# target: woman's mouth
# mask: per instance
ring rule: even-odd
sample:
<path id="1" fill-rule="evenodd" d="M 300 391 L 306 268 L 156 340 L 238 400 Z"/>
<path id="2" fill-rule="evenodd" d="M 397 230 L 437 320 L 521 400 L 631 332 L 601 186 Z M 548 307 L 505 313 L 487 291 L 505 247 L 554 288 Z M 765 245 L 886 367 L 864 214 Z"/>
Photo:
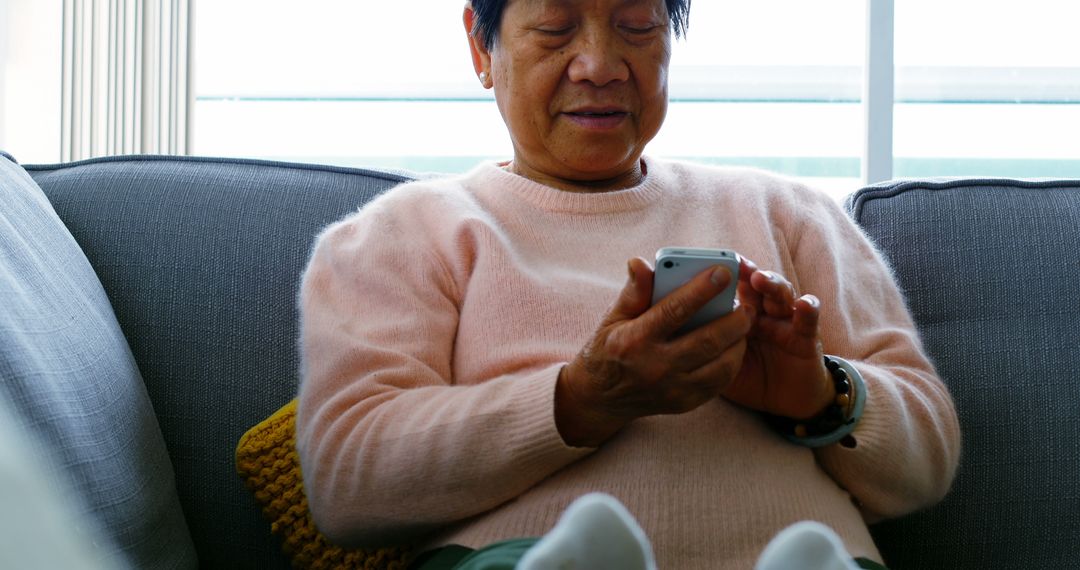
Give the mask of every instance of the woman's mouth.
<path id="1" fill-rule="evenodd" d="M 575 124 L 590 129 L 597 129 L 601 130 L 614 128 L 618 126 L 630 116 L 628 112 L 617 110 L 581 110 L 564 113 L 568 119 Z"/>

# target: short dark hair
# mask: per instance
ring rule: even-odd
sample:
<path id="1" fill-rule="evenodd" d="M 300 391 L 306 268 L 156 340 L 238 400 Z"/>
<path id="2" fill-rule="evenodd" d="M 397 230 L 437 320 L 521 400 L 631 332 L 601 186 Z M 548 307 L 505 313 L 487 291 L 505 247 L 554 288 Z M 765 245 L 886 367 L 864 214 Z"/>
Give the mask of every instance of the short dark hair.
<path id="1" fill-rule="evenodd" d="M 498 37 L 498 31 L 504 9 L 508 0 L 469 0 L 475 14 L 474 26 L 471 32 L 474 36 L 479 36 L 485 48 L 489 50 L 493 48 Z M 677 38 L 685 36 L 687 30 L 691 0 L 665 0 L 672 28 Z"/>

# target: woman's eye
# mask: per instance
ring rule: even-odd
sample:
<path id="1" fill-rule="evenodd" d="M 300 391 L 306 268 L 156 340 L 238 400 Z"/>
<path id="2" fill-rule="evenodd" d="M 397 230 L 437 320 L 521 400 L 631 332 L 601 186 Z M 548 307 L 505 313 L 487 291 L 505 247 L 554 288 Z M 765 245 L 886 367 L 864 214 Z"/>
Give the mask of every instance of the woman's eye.
<path id="1" fill-rule="evenodd" d="M 562 36 L 569 34 L 574 29 L 571 25 L 567 27 L 560 27 L 542 28 L 538 28 L 538 31 L 542 34 L 555 37 Z"/>
<path id="2" fill-rule="evenodd" d="M 623 29 L 627 32 L 633 35 L 645 35 L 650 33 L 656 30 L 658 26 L 652 25 L 646 26 L 624 26 Z"/>

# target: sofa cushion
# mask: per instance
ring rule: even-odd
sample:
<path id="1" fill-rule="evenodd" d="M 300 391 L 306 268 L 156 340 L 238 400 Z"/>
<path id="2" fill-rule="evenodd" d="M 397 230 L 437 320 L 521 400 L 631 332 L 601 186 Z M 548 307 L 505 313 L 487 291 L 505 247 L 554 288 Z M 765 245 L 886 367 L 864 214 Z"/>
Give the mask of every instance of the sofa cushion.
<path id="1" fill-rule="evenodd" d="M 927 348 L 955 399 L 964 440 L 961 464 L 952 491 L 943 502 L 927 511 L 877 525 L 872 530 L 890 568 L 1043 568 L 1076 566 L 1074 541 L 1080 534 L 1080 480 L 1077 476 L 1080 437 L 1080 181 L 966 180 L 893 182 L 861 190 L 848 201 L 850 212 L 890 259 Z"/>
<path id="2" fill-rule="evenodd" d="M 49 461 L 63 468 L 62 476 L 74 487 L 110 543 L 102 548 L 119 552 L 123 559 L 138 568 L 192 568 L 198 564 L 177 496 L 170 459 L 138 369 L 94 270 L 34 180 L 7 157 L 0 160 L 0 307 L 0 396 L 14 409 L 20 423 L 42 444 Z"/>
<path id="3" fill-rule="evenodd" d="M 178 493 L 201 564 L 210 568 L 289 569 L 289 563 L 253 498 L 236 475 L 234 452 L 242 434 L 296 396 L 299 370 L 297 296 L 300 277 L 317 233 L 381 192 L 407 179 L 403 175 L 361 169 L 250 160 L 167 156 L 117 156 L 57 165 L 32 165 L 25 167 L 40 186 L 95 268 L 138 363 L 176 471 Z"/>
<path id="4" fill-rule="evenodd" d="M 281 537 L 284 549 L 295 569 L 337 569 L 364 568 L 368 570 L 403 570 L 408 563 L 409 550 L 400 546 L 374 549 L 346 548 L 331 543 L 316 527 L 308 506 L 299 459 L 295 445 L 295 420 L 297 400 L 293 399 L 275 413 L 246 432 L 239 441 L 236 451 L 237 472 L 259 502 L 265 515 L 271 522 L 272 532 Z"/>

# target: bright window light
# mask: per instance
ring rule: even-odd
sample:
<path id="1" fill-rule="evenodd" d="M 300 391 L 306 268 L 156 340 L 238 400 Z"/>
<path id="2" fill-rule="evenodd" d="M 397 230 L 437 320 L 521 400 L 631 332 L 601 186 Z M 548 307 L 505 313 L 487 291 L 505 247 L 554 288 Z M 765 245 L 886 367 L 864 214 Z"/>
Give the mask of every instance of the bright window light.
<path id="1" fill-rule="evenodd" d="M 897 105 L 895 111 L 894 156 L 895 176 L 938 176 L 1076 177 L 1080 175 L 1080 67 L 1080 42 L 1075 31 L 1080 19 L 1080 4 L 1070 0 L 949 0 L 904 0 L 896 3 L 896 27 Z"/>
<path id="2" fill-rule="evenodd" d="M 196 14 L 196 93 L 194 153 L 207 155 L 240 156 L 360 166 L 396 167 L 420 171 L 462 172 L 483 160 L 510 158 L 512 148 L 490 92 L 482 89 L 473 72 L 461 20 L 463 2 L 415 0 L 407 4 L 317 0 L 301 4 L 279 0 L 216 0 L 200 4 Z M 664 128 L 645 152 L 655 156 L 762 167 L 806 180 L 839 196 L 858 188 L 863 141 L 860 102 L 865 46 L 866 2 L 859 0 L 757 0 L 750 2 L 693 2 L 688 38 L 674 43 L 670 82 L 671 104 Z M 894 175 L 1080 176 L 1080 50 L 1072 27 L 1080 18 L 1080 6 L 1070 0 L 949 0 L 903 0 L 895 3 L 896 101 L 894 124 Z"/>
<path id="3" fill-rule="evenodd" d="M 300 6 L 284 1 L 216 0 L 197 10 L 195 153 L 240 156 L 450 172 L 467 170 L 481 160 L 509 158 L 513 151 L 490 92 L 482 89 L 475 78 L 461 21 L 462 3 L 433 0 L 411 2 L 409 18 L 403 18 L 401 5 L 361 3 L 350 0 L 318 0 Z M 670 84 L 671 104 L 665 127 L 646 151 L 653 155 L 714 163 L 759 166 L 851 190 L 857 187 L 860 121 L 858 98 L 863 46 L 863 3 L 855 1 L 772 0 L 755 2 L 696 2 L 693 6 L 688 37 L 674 44 Z"/>

